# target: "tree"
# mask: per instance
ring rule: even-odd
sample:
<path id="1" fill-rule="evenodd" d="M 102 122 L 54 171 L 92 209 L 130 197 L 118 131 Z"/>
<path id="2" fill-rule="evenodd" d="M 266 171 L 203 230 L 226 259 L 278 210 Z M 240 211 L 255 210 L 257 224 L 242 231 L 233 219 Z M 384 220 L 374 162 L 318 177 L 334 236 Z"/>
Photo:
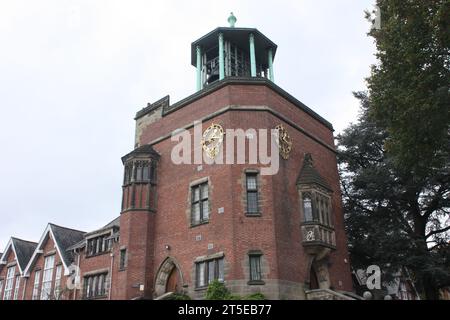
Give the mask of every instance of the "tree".
<path id="1" fill-rule="evenodd" d="M 346 223 L 353 262 L 357 265 L 378 264 L 398 270 L 402 265 L 413 271 L 417 284 L 426 298 L 435 300 L 438 296 L 438 288 L 450 285 L 449 218 L 450 198 L 450 90 L 450 0 L 377 0 L 381 15 L 381 28 L 372 30 L 369 34 L 376 42 L 378 63 L 372 67 L 371 76 L 367 79 L 368 91 L 354 94 L 361 102 L 361 113 L 358 123 L 352 125 L 338 137 L 339 158 L 346 216 Z"/>
<path id="2" fill-rule="evenodd" d="M 386 150 L 385 146 L 390 137 L 386 129 L 381 127 L 370 117 L 371 105 L 367 93 L 361 92 L 354 94 L 361 102 L 361 112 L 358 123 L 350 126 L 338 137 L 338 155 L 343 194 L 346 227 L 349 240 L 349 247 L 353 266 L 364 267 L 374 264 L 386 267 L 385 271 L 392 274 L 404 267 L 412 271 L 416 284 L 426 298 L 436 300 L 439 288 L 450 285 L 449 209 L 450 179 L 449 171 L 442 170 L 437 173 L 432 169 L 433 173 L 428 179 L 412 182 L 411 177 L 404 168 L 399 169 L 390 153 Z M 450 164 L 447 159 L 447 169 Z"/>
<path id="3" fill-rule="evenodd" d="M 431 174 L 442 169 L 449 156 L 448 149 L 449 140 L 450 106 L 450 0 L 377 0 L 381 15 L 381 28 L 372 30 L 369 34 L 376 42 L 378 63 L 372 67 L 372 75 L 368 78 L 369 98 L 371 106 L 369 113 L 377 123 L 389 133 L 389 139 L 385 140 L 385 145 L 397 167 L 411 173 L 413 180 L 427 180 Z"/>
<path id="4" fill-rule="evenodd" d="M 233 295 L 228 289 L 223 282 L 217 280 L 213 280 L 208 286 L 207 291 L 205 297 L 206 300 L 266 300 L 264 294 L 260 293 L 254 293 L 243 297 L 238 295 Z"/>

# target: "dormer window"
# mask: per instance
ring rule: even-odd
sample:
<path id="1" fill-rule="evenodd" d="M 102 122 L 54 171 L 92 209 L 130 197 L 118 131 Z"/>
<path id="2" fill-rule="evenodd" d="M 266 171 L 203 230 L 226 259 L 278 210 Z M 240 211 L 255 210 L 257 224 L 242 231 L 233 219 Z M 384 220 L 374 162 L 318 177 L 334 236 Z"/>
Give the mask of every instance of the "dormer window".
<path id="1" fill-rule="evenodd" d="M 109 239 L 110 234 L 105 234 L 107 235 L 104 235 L 88 239 L 87 242 L 87 250 L 86 252 L 87 256 L 93 256 L 105 253 L 110 251 L 111 247 L 111 239 Z"/>

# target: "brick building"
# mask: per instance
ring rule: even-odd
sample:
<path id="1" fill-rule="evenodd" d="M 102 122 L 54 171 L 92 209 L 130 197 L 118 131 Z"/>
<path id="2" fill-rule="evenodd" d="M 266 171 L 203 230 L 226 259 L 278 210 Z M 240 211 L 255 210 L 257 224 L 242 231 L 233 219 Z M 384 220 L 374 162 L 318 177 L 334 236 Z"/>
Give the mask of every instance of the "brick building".
<path id="1" fill-rule="evenodd" d="M 157 298 L 168 292 L 185 293 L 198 300 L 204 297 L 208 283 L 215 279 L 224 282 L 233 293 L 243 295 L 260 292 L 272 299 L 311 299 L 322 298 L 347 299 L 352 286 L 343 216 L 332 125 L 316 113 L 274 83 L 273 63 L 278 46 L 255 28 L 234 28 L 235 18 L 230 16 L 230 27 L 215 29 L 192 44 L 192 65 L 197 68 L 197 92 L 172 105 L 168 96 L 137 112 L 134 150 L 123 157 L 124 171 L 122 206 L 120 216 L 98 230 L 86 233 L 49 224 L 39 242 L 14 274 L 24 279 L 23 299 L 48 299 L 57 294 L 63 299 L 122 299 Z M 268 162 L 250 160 L 258 148 L 275 145 L 277 149 L 269 155 L 278 162 L 277 170 L 271 174 L 264 173 Z M 0 279 L 11 287 L 10 269 L 17 257 L 9 244 L 1 258 Z M 200 150 L 200 161 L 178 164 L 173 158 L 182 143 L 186 147 L 181 154 L 184 159 L 196 159 Z M 233 155 L 220 165 L 220 156 Z M 245 147 L 240 161 L 239 142 Z M 0 287 L 1 298 L 6 296 Z"/>

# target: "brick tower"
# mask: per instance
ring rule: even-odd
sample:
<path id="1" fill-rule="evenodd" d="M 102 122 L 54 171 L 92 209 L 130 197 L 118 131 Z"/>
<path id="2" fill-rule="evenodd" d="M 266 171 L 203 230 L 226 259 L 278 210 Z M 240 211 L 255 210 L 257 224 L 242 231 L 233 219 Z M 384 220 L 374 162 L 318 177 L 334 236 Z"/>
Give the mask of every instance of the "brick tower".
<path id="1" fill-rule="evenodd" d="M 196 69 L 197 92 L 172 105 L 168 96 L 139 111 L 136 116 L 135 150 L 122 158 L 125 168 L 120 233 L 121 259 L 127 260 L 119 279 L 124 298 L 157 298 L 169 292 L 185 293 L 196 299 L 203 298 L 208 284 L 215 279 L 222 281 L 233 293 L 243 295 L 260 292 L 272 299 L 305 299 L 324 298 L 345 299 L 352 288 L 332 125 L 316 113 L 274 83 L 273 63 L 278 46 L 255 28 L 235 28 L 236 17 L 230 15 L 230 27 L 219 27 L 192 43 L 192 64 Z M 255 152 L 262 146 L 272 146 L 275 141 L 277 149 L 269 155 L 278 161 L 277 169 L 271 174 L 264 171 L 269 166 Z M 244 146 L 244 154 L 240 155 L 239 143 Z M 181 162 L 173 158 L 178 156 L 187 161 Z M 227 161 L 219 161 L 226 153 Z"/>
<path id="2" fill-rule="evenodd" d="M 144 145 L 131 152 L 122 158 L 124 165 L 124 174 L 122 204 L 120 220 L 120 243 L 121 255 L 120 259 L 127 259 L 126 264 L 122 262 L 123 270 L 119 270 L 119 285 L 122 299 L 129 299 L 139 297 L 147 297 L 151 295 L 153 283 L 153 271 L 154 233 L 156 202 L 156 169 L 159 156 L 150 145 Z"/>

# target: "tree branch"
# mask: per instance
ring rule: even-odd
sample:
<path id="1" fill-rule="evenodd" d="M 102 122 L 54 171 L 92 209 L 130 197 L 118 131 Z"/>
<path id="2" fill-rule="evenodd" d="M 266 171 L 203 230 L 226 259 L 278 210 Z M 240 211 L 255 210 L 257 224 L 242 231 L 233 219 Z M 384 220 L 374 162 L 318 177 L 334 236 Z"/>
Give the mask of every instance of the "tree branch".
<path id="1" fill-rule="evenodd" d="M 427 221 L 429 217 L 430 217 L 432 213 L 438 209 L 439 209 L 441 202 L 443 194 L 445 191 L 444 185 L 443 187 L 442 185 L 429 203 L 423 216 Z"/>
<path id="2" fill-rule="evenodd" d="M 446 245 L 446 243 L 439 243 L 435 245 L 429 248 L 428 247 L 428 251 L 432 251 L 437 248 L 441 246 Z"/>
<path id="3" fill-rule="evenodd" d="M 433 231 L 429 233 L 428 234 L 427 236 L 426 234 L 426 239 L 427 239 L 432 236 L 436 234 L 442 233 L 447 231 L 450 230 L 450 226 L 447 227 L 443 229 Z"/>

